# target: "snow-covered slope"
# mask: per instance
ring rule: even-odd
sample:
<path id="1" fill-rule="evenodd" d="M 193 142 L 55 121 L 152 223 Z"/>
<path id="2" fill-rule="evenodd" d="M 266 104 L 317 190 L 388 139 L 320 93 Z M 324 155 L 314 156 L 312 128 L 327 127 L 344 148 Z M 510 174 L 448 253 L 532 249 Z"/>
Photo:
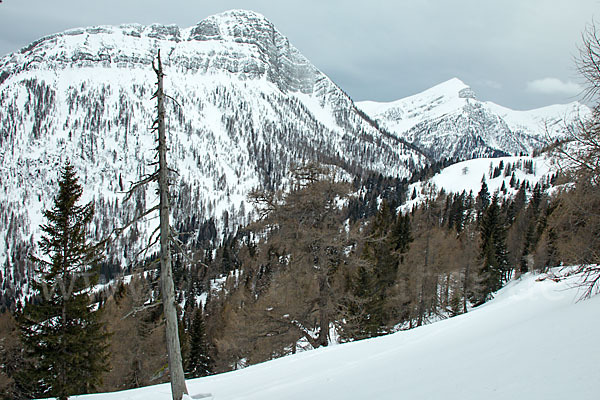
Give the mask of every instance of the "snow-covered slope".
<path id="1" fill-rule="evenodd" d="M 193 27 L 125 25 L 75 29 L 46 37 L 0 60 L 0 163 L 3 167 L 0 182 L 0 266 L 5 266 L 3 278 L 11 285 L 29 273 L 23 262 L 25 252 L 37 239 L 42 210 L 51 206 L 59 168 L 68 158 L 75 165 L 84 186 L 84 200 L 95 199 L 97 212 L 93 234 L 97 240 L 133 216 L 136 210 L 155 202 L 154 188 L 135 196 L 133 203 L 123 204 L 123 190 L 150 170 L 155 144 L 149 129 L 154 117 L 154 74 L 150 65 L 160 48 L 166 75 L 165 91 L 176 100 L 168 102 L 169 162 L 178 172 L 173 191 L 175 227 L 187 232 L 194 231 L 205 221 L 213 217 L 218 236 L 254 218 L 245 197 L 253 187 L 284 188 L 290 166 L 313 160 L 332 165 L 351 176 L 365 169 L 406 178 L 414 168 L 426 162 L 425 157 L 396 138 L 380 131 L 357 111 L 351 99 L 292 46 L 264 16 L 250 11 L 234 10 L 205 19 Z M 112 247 L 111 263 L 126 265 L 135 252 L 128 245 L 145 243 L 149 232 L 148 224 L 140 224 Z"/>
<path id="2" fill-rule="evenodd" d="M 500 197 L 507 197 L 514 196 L 522 183 L 529 183 L 526 193 L 530 193 L 537 183 L 550 184 L 553 177 L 558 171 L 558 166 L 552 159 L 543 155 L 538 157 L 520 156 L 472 159 L 450 165 L 424 182 L 417 182 L 409 186 L 407 195 L 409 199 L 402 207 L 403 210 L 410 210 L 413 206 L 423 202 L 428 198 L 435 197 L 440 190 L 450 193 L 470 192 L 476 197 L 482 186 L 482 182 L 484 179 L 490 194 L 496 193 Z M 498 170 L 499 174 L 494 177 L 494 170 Z M 511 171 L 506 174 L 508 165 Z M 504 191 L 500 190 L 504 187 Z"/>
<path id="3" fill-rule="evenodd" d="M 599 398 L 600 388 L 596 362 L 600 356 L 597 340 L 600 334 L 600 296 L 577 303 L 578 293 L 572 286 L 578 277 L 570 277 L 557 282 L 544 276 L 526 274 L 519 280 L 512 281 L 496 295 L 495 299 L 469 313 L 411 330 L 386 336 L 297 354 L 229 373 L 187 381 L 192 399 L 211 392 L 214 400 L 286 400 L 329 399 L 366 400 L 406 399 L 489 400 L 519 399 L 560 400 L 566 399 L 593 400 Z M 122 392 L 73 397 L 73 399 L 104 400 L 166 400 L 170 398 L 169 384 L 155 386 Z"/>
<path id="4" fill-rule="evenodd" d="M 394 134 L 417 146 L 436 159 L 447 158 L 465 159 L 479 157 L 530 153 L 534 150 L 543 146 L 548 135 L 553 138 L 561 136 L 566 126 L 578 117 L 587 117 L 590 111 L 587 107 L 577 102 L 564 105 L 556 105 L 528 111 L 516 111 L 488 102 L 479 101 L 471 88 L 459 79 L 454 78 L 421 93 L 389 103 L 366 101 L 357 103 L 358 107 L 385 128 Z"/>

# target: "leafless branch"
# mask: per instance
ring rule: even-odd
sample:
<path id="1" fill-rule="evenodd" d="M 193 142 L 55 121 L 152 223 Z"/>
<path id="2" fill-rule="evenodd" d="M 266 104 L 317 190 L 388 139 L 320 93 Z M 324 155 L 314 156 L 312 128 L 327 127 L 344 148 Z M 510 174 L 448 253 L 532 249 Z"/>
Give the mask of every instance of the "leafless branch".
<path id="1" fill-rule="evenodd" d="M 278 199 L 275 192 L 267 191 L 263 191 L 256 189 L 250 192 L 248 196 L 250 202 L 256 205 L 260 220 L 266 219 L 271 213 L 277 209 Z"/>
<path id="2" fill-rule="evenodd" d="M 584 92 L 584 99 L 594 101 L 600 92 L 600 38 L 598 30 L 594 21 L 585 29 L 582 35 L 582 44 L 579 48 L 579 56 L 576 61 L 577 65 L 577 70 L 586 81 L 587 86 Z"/>
<path id="3" fill-rule="evenodd" d="M 582 280 L 577 285 L 585 290 L 584 291 L 579 300 L 587 299 L 600 292 L 600 266 L 596 265 L 584 265 L 579 270 L 583 276 Z"/>
<path id="4" fill-rule="evenodd" d="M 173 231 L 172 227 L 171 229 L 171 233 L 170 237 L 171 241 L 174 245 L 179 251 L 178 254 L 180 254 L 185 258 L 188 263 L 193 264 L 199 264 L 205 268 L 209 268 L 209 266 L 204 263 L 200 261 L 196 261 L 191 258 L 186 254 L 188 252 L 183 248 L 184 244 L 177 238 L 177 233 Z"/>
<path id="5" fill-rule="evenodd" d="M 145 185 L 151 182 L 156 182 L 158 179 L 158 171 L 156 171 L 137 182 L 133 183 L 127 192 L 127 194 L 124 201 L 128 201 L 131 197 L 136 189 Z"/>
<path id="6" fill-rule="evenodd" d="M 111 242 L 115 238 L 119 236 L 128 228 L 134 224 L 138 222 L 152 213 L 159 210 L 159 205 L 157 205 L 145 211 L 141 214 L 137 216 L 130 221 L 126 224 L 120 227 L 114 228 L 105 238 L 98 242 L 97 247 L 101 247 Z"/>
<path id="7" fill-rule="evenodd" d="M 137 259 L 140 255 L 140 254 L 144 253 L 144 257 L 143 258 L 145 259 L 150 248 L 151 248 L 159 242 L 161 236 L 157 236 L 153 241 L 152 238 L 157 231 L 159 231 L 160 227 L 159 227 L 151 234 L 147 244 L 145 247 L 137 252 L 134 258 Z"/>
<path id="8" fill-rule="evenodd" d="M 123 320 L 133 315 L 134 316 L 138 313 L 143 311 L 149 309 L 162 305 L 162 301 L 158 301 L 158 302 L 145 305 L 139 307 L 135 307 L 129 312 L 124 316 L 120 319 Z"/>
<path id="9" fill-rule="evenodd" d="M 172 97 L 168 95 L 165 95 L 165 97 L 170 99 L 181 108 L 182 108 L 182 107 L 178 101 Z"/>

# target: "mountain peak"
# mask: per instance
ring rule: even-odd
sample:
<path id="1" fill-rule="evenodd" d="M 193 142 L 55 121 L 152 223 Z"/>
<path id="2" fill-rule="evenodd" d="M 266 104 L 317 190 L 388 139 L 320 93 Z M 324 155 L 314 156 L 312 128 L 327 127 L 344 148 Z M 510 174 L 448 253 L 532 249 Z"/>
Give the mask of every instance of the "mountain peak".
<path id="1" fill-rule="evenodd" d="M 148 68 L 158 48 L 163 48 L 169 56 L 164 59 L 166 63 L 182 70 L 213 73 L 218 71 L 233 74 L 242 79 L 260 79 L 264 77 L 285 92 L 301 92 L 305 94 L 321 93 L 327 96 L 331 82 L 311 64 L 267 18 L 253 11 L 235 9 L 207 17 L 194 26 L 182 29 L 175 25 L 152 24 L 147 26 L 138 24 L 127 24 L 119 26 L 103 26 L 73 29 L 42 38 L 16 53 L 0 59 L 0 84 L 23 70 L 58 70 L 76 68 Z"/>
<path id="2" fill-rule="evenodd" d="M 434 86 L 423 93 L 430 92 L 434 92 L 438 94 L 450 97 L 467 98 L 475 99 L 476 96 L 471 87 L 458 78 L 454 77 L 446 81 Z"/>
<path id="3" fill-rule="evenodd" d="M 251 10 L 241 9 L 231 9 L 218 14 L 213 15 L 213 17 L 219 18 L 223 17 L 234 18 L 242 20 L 246 19 L 247 20 L 261 20 L 266 21 L 270 23 L 265 16 L 257 12 Z"/>
<path id="4" fill-rule="evenodd" d="M 435 118 L 461 108 L 465 105 L 465 99 L 476 99 L 476 95 L 468 85 L 458 78 L 454 77 L 421 92 L 408 97 L 390 102 L 379 102 L 367 101 L 359 102 L 358 105 L 361 109 L 375 119 L 382 118 L 398 122 L 403 121 L 407 122 L 400 130 L 407 130 L 413 125 L 423 118 Z"/>
<path id="5" fill-rule="evenodd" d="M 463 87 L 470 87 L 465 83 L 458 77 L 453 77 L 453 78 L 446 80 L 448 81 L 443 82 L 438 85 L 439 86 L 445 85 L 446 86 Z"/>
<path id="6" fill-rule="evenodd" d="M 560 137 L 564 134 L 565 127 L 571 124 L 575 115 L 586 112 L 578 104 L 568 105 L 558 105 L 538 110 L 524 111 L 514 111 L 490 102 L 478 101 L 472 89 L 460 79 L 452 78 L 420 93 L 390 103 L 362 102 L 357 105 L 369 116 L 391 132 L 425 151 L 431 157 L 437 159 L 445 158 L 466 159 L 476 157 L 493 157 L 504 154 L 530 153 L 545 145 L 545 136 L 550 125 L 552 136 Z"/>
<path id="7" fill-rule="evenodd" d="M 263 32 L 276 33 L 281 36 L 276 30 L 273 24 L 263 15 L 253 11 L 240 9 L 234 9 L 225 12 L 207 17 L 198 23 L 192 30 L 190 34 L 190 40 L 197 40 L 232 39 L 234 40 L 256 38 L 257 33 Z"/>

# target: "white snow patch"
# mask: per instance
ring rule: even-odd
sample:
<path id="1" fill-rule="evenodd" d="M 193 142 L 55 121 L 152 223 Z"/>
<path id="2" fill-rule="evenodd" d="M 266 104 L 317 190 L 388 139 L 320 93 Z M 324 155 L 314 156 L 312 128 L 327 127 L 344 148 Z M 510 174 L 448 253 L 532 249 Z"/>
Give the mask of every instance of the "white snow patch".
<path id="1" fill-rule="evenodd" d="M 400 208 L 404 212 L 410 211 L 415 206 L 422 203 L 429 198 L 436 197 L 439 191 L 443 189 L 447 193 L 471 192 L 475 198 L 481 188 L 483 175 L 490 194 L 499 193 L 504 182 L 506 193 L 501 196 L 513 196 L 518 190 L 509 186 L 512 175 L 504 176 L 503 170 L 497 178 L 490 178 L 489 171 L 500 166 L 501 161 L 504 167 L 508 164 L 518 164 L 523 166 L 525 162 L 531 162 L 533 166 L 533 173 L 529 173 L 523 168 L 516 168 L 514 172 L 515 178 L 522 182 L 526 180 L 532 189 L 537 183 L 549 178 L 553 174 L 557 172 L 557 166 L 549 159 L 544 156 L 534 157 L 525 156 L 515 157 L 487 158 L 481 158 L 460 162 L 447 167 L 425 182 L 418 182 L 410 185 L 407 194 L 409 200 Z M 416 199 L 410 199 L 414 191 L 417 195 Z"/>

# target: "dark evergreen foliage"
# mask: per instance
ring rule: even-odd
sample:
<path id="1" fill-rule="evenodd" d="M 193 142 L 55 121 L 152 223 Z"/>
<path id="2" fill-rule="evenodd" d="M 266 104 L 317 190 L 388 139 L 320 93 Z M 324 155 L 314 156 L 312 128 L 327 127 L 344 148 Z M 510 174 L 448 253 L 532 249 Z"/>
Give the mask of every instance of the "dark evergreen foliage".
<path id="1" fill-rule="evenodd" d="M 389 177 L 384 177 L 383 175 L 371 173 L 354 179 L 353 184 L 353 189 L 361 194 L 357 197 L 353 197 L 349 200 L 348 211 L 348 216 L 353 221 L 371 217 L 376 214 L 381 201 L 385 201 L 388 205 L 390 209 L 394 210 L 399 206 L 405 202 L 406 191 L 408 186 L 408 180 Z"/>
<path id="2" fill-rule="evenodd" d="M 477 219 L 480 219 L 484 211 L 488 206 L 490 202 L 490 195 L 488 187 L 484 176 L 482 179 L 482 183 L 481 188 L 476 198 L 476 203 Z"/>
<path id="3" fill-rule="evenodd" d="M 380 335 L 389 332 L 390 328 L 389 322 L 393 319 L 385 305 L 389 300 L 389 290 L 396 283 L 399 265 L 404 261 L 404 257 L 413 239 L 411 234 L 410 217 L 400 213 L 397 217 L 385 200 L 371 222 L 370 228 L 367 233 L 362 253 L 362 263 L 351 278 L 348 287 L 349 295 L 342 305 L 345 322 L 341 324 L 342 336 L 343 340 L 350 340 L 361 339 Z"/>
<path id="4" fill-rule="evenodd" d="M 53 208 L 44 212 L 47 223 L 42 226 L 43 236 L 38 245 L 44 257 L 32 257 L 38 268 L 41 279 L 34 284 L 39 294 L 33 302 L 26 305 L 23 311 L 18 317 L 23 345 L 25 349 L 28 366 L 17 377 L 18 382 L 33 396 L 54 396 L 64 400 L 71 395 L 92 392 L 101 382 L 102 375 L 108 369 L 107 350 L 108 335 L 99 319 L 100 311 L 92 311 L 88 291 L 94 281 L 95 272 L 93 268 L 99 260 L 98 249 L 86 241 L 86 229 L 92 218 L 94 210 L 92 202 L 82 206 L 77 204 L 83 191 L 72 166 L 68 162 L 61 172 L 58 195 Z"/>
<path id="5" fill-rule="evenodd" d="M 368 271 L 366 265 L 360 265 L 356 271 L 356 275 L 351 281 L 348 289 L 350 293 L 342 305 L 344 312 L 345 319 L 341 326 L 341 338 L 345 341 L 358 340 L 380 335 L 386 333 L 386 319 L 384 313 L 384 305 L 385 299 L 382 291 L 377 288 L 377 280 L 372 271 Z"/>
<path id="6" fill-rule="evenodd" d="M 195 378 L 210 375 L 212 372 L 212 362 L 209 353 L 205 330 L 204 321 L 202 313 L 202 304 L 195 310 L 192 323 L 188 333 L 189 339 L 189 354 L 186 365 L 185 372 L 187 378 Z"/>
<path id="7" fill-rule="evenodd" d="M 484 210 L 479 225 L 481 237 L 480 253 L 481 267 L 481 279 L 483 287 L 480 294 L 473 299 L 477 305 L 489 299 L 492 293 L 500 289 L 502 285 L 508 278 L 510 272 L 507 259 L 506 240 L 506 226 L 502 216 L 498 198 L 494 196 L 491 201 L 490 205 Z"/>

